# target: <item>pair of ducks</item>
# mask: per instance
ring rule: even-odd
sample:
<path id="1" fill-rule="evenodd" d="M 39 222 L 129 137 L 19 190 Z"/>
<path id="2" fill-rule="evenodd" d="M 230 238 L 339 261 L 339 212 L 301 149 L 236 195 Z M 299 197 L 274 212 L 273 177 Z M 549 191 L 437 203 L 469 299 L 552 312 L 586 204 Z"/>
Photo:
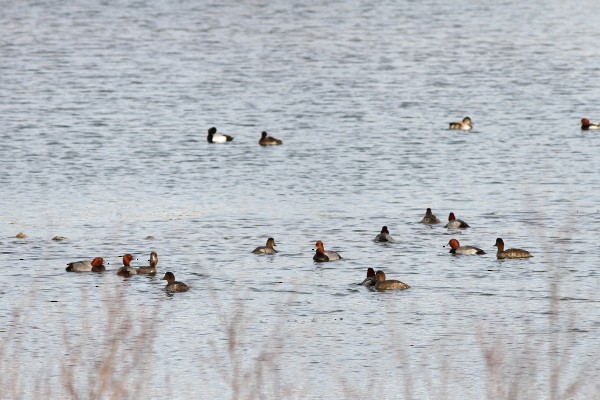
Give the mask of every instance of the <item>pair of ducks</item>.
<path id="1" fill-rule="evenodd" d="M 460 219 L 456 219 L 455 214 L 451 211 L 448 218 L 448 222 L 445 226 L 445 228 L 454 229 L 465 229 L 471 227 L 466 222 Z M 425 224 L 439 224 L 440 220 L 433 214 L 431 208 L 427 208 L 426 213 L 420 223 Z"/>
<path id="2" fill-rule="evenodd" d="M 156 252 L 152 252 L 149 261 L 150 265 L 143 267 L 132 267 L 130 264 L 133 259 L 132 254 L 125 254 L 123 257 L 123 266 L 117 270 L 117 276 L 130 277 L 134 275 L 148 274 L 152 275 L 156 274 L 156 266 L 158 262 L 158 257 Z M 68 263 L 66 270 L 68 272 L 102 272 L 106 271 L 104 264 L 104 259 L 101 257 L 97 257 L 92 260 L 85 260 Z M 166 272 L 162 280 L 168 281 L 164 289 L 168 292 L 184 292 L 190 289 L 185 283 L 176 281 L 173 272 Z"/>
<path id="3" fill-rule="evenodd" d="M 367 276 L 361 284 L 363 286 L 374 289 L 379 291 L 392 290 L 401 290 L 410 288 L 411 287 L 407 284 L 397 280 L 387 280 L 384 271 L 379 270 L 375 273 L 374 269 L 369 267 L 367 270 Z"/>
<path id="4" fill-rule="evenodd" d="M 315 244 L 315 250 L 316 252 L 313 258 L 314 261 L 320 262 L 324 262 L 338 260 L 342 258 L 337 252 L 331 251 L 327 251 L 324 249 L 324 245 L 322 241 L 317 241 Z M 260 246 L 254 249 L 251 253 L 258 254 L 274 254 L 279 252 L 273 248 L 277 245 L 276 244 L 273 238 L 268 238 L 265 246 Z"/>
<path id="5" fill-rule="evenodd" d="M 210 143 L 224 143 L 232 141 L 234 139 L 232 136 L 220 133 L 218 133 L 216 127 L 211 127 L 208 131 L 207 141 Z M 273 137 L 269 136 L 266 131 L 263 131 L 260 138 L 258 143 L 262 146 L 282 145 L 282 141 Z"/>
<path id="6" fill-rule="evenodd" d="M 531 253 L 525 250 L 517 248 L 510 248 L 505 250 L 505 245 L 502 238 L 497 238 L 494 246 L 497 247 L 496 255 L 498 259 L 504 259 L 525 258 L 534 257 Z M 462 255 L 481 255 L 486 254 L 484 250 L 473 246 L 460 246 L 458 239 L 452 239 L 447 243 L 451 248 L 450 253 Z"/>
<path id="7" fill-rule="evenodd" d="M 466 116 L 461 122 L 449 122 L 449 130 L 470 130 L 474 127 L 470 117 Z M 581 130 L 600 130 L 600 123 L 592 123 L 586 118 L 581 118 Z"/>

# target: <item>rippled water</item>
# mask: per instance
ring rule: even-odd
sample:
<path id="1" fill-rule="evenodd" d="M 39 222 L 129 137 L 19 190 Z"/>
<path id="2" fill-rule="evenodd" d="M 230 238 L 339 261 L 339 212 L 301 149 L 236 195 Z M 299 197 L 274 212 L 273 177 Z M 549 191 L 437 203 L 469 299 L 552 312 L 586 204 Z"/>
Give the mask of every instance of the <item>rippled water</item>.
<path id="1" fill-rule="evenodd" d="M 569 398 L 597 398 L 599 330 L 597 252 L 600 194 L 599 134 L 579 130 L 580 117 L 599 120 L 600 31 L 596 20 L 600 5 L 594 2 L 552 1 L 490 3 L 467 0 L 450 2 L 213 2 L 16 2 L 4 4 L 0 16 L 0 187 L 2 191 L 0 206 L 0 325 L 3 386 L 11 388 L 13 397 L 39 397 L 44 390 L 64 395 L 65 369 L 77 368 L 76 388 L 82 393 L 110 344 L 125 342 L 118 358 L 127 372 L 123 397 L 140 398 L 135 382 L 154 398 L 242 397 L 243 392 L 274 398 L 500 398 L 520 384 L 520 397 L 552 398 L 580 377 L 581 381 Z M 152 250 L 159 252 L 159 272 L 169 270 L 192 287 L 188 294 L 165 295 L 161 275 L 123 280 L 114 274 L 123 253 L 132 252 L 142 266 Z M 409 291 L 376 294 L 357 286 L 371 265 L 413 286 Z M 418 224 L 428 206 L 444 221 L 451 210 L 472 225 L 464 233 Z M 99 255 L 110 262 L 108 274 L 101 275 L 64 273 L 65 263 Z M 533 259 L 498 261 L 494 256 L 495 237 L 535 253 Z M 483 257 L 451 257 L 443 246 L 452 236 L 489 252 Z M 341 252 L 345 260 L 325 265 L 312 263 L 314 241 Z M 269 236 L 275 237 L 280 253 L 270 258 L 249 254 Z M 212 125 L 236 138 L 226 145 L 208 145 L 205 132 Z M 448 131 L 446 125 L 469 114 L 476 125 L 471 133 Z M 256 144 L 263 129 L 284 142 L 283 146 L 263 149 Z M 371 241 L 385 224 L 398 242 L 384 246 Z M 131 355 L 139 345 L 136 328 L 149 331 L 140 361 Z M 136 327 L 128 331 L 106 315 Z"/>

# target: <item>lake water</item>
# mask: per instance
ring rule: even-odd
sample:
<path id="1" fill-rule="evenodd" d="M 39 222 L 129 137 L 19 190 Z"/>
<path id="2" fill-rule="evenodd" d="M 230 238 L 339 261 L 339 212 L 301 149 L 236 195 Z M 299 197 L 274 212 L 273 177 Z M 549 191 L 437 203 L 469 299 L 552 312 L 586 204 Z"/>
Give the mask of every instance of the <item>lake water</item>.
<path id="1" fill-rule="evenodd" d="M 600 229 L 600 134 L 580 131 L 579 119 L 600 120 L 600 34 L 597 2 L 360 1 L 130 2 L 39 2 L 4 2 L 0 16 L 0 256 L 0 383 L 6 398 L 415 398 L 446 399 L 551 398 L 600 399 L 599 373 L 600 327 L 597 239 Z M 358 286 L 370 265 L 413 286 L 407 291 L 375 293 Z M 115 275 L 123 253 L 133 253 L 138 266 L 146 264 L 151 250 L 159 253 L 158 275 L 123 279 Z M 451 210 L 472 227 L 460 232 L 418 224 L 428 206 L 444 222 Z M 103 256 L 110 270 L 102 275 L 65 273 L 67 262 Z M 533 252 L 533 259 L 497 261 L 493 245 L 496 238 Z M 482 257 L 453 257 L 444 246 L 452 236 L 489 252 Z M 311 261 L 316 240 L 341 253 L 345 260 L 320 266 Z M 186 293 L 167 296 L 161 276 L 168 269 L 192 288 Z M 206 131 L 212 125 L 236 138 L 230 144 L 207 144 Z M 257 256 L 249 252 L 274 236 L 280 252 L 275 256 Z M 446 130 L 448 123 L 470 115 L 476 128 L 469 133 Z M 262 149 L 257 143 L 263 129 L 284 142 L 283 146 Z M 397 242 L 385 245 L 371 241 L 385 224 Z"/>

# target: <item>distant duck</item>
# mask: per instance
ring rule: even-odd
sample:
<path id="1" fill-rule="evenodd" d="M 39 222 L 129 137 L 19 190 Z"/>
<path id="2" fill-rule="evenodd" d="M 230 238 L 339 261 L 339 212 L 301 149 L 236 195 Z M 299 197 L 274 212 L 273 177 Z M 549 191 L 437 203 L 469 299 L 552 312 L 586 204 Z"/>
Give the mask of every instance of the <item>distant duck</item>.
<path id="1" fill-rule="evenodd" d="M 268 238 L 265 246 L 260 246 L 256 248 L 252 251 L 252 253 L 257 254 L 273 254 L 278 253 L 276 252 L 278 251 L 273 248 L 276 247 L 276 242 L 275 244 L 274 238 Z"/>
<path id="2" fill-rule="evenodd" d="M 151 252 L 149 262 L 149 266 L 135 268 L 137 274 L 148 274 L 153 275 L 157 273 L 156 268 L 156 266 L 158 262 L 158 257 L 156 252 Z"/>
<path id="3" fill-rule="evenodd" d="M 394 240 L 391 236 L 388 230 L 387 226 L 383 226 L 380 233 L 375 237 L 374 241 L 379 242 L 393 242 Z"/>
<path id="4" fill-rule="evenodd" d="M 460 246 L 458 239 L 450 239 L 447 245 L 451 247 L 450 253 L 454 254 L 465 255 L 473 255 L 475 254 L 480 255 L 487 254 L 482 249 L 472 246 Z"/>
<path id="5" fill-rule="evenodd" d="M 581 121 L 581 130 L 600 130 L 600 123 L 590 123 L 589 119 L 585 118 L 582 118 Z"/>
<path id="6" fill-rule="evenodd" d="M 215 127 L 211 127 L 208 131 L 207 141 L 210 143 L 223 143 L 231 141 L 235 138 L 231 136 L 219 133 L 217 133 L 217 129 Z"/>
<path id="7" fill-rule="evenodd" d="M 375 272 L 373 268 L 369 267 L 367 270 L 367 275 L 366 277 L 360 285 L 368 287 L 372 287 L 375 286 L 376 282 L 375 276 Z"/>
<path id="8" fill-rule="evenodd" d="M 425 224 L 436 224 L 440 223 L 440 220 L 434 215 L 433 214 L 431 208 L 428 208 L 427 207 L 425 216 L 423 218 L 420 223 Z"/>
<path id="9" fill-rule="evenodd" d="M 503 240 L 497 237 L 495 245 L 493 245 L 497 247 L 497 255 L 496 253 L 498 259 L 515 258 L 525 258 L 534 257 L 528 251 L 516 248 L 512 248 L 505 250 L 504 249 L 505 246 Z"/>
<path id="10" fill-rule="evenodd" d="M 175 292 L 185 292 L 189 290 L 189 287 L 185 283 L 176 281 L 175 278 L 174 274 L 171 272 L 166 272 L 162 280 L 167 280 L 167 285 L 165 286 L 165 290 L 170 293 Z"/>
<path id="11" fill-rule="evenodd" d="M 260 138 L 259 143 L 262 146 L 281 145 L 283 141 L 270 136 L 267 136 L 267 132 L 263 131 Z"/>
<path id="12" fill-rule="evenodd" d="M 468 117 L 463 118 L 462 122 L 450 122 L 449 125 L 449 129 L 454 130 L 470 130 L 473 128 L 473 124 L 470 118 L 471 117 L 466 116 Z"/>
<path id="13" fill-rule="evenodd" d="M 130 266 L 131 261 L 133 260 L 133 256 L 130 254 L 125 254 L 122 258 L 123 266 L 118 269 L 117 271 L 117 275 L 120 276 L 125 277 L 129 277 L 137 274 L 136 268 Z"/>
<path id="14" fill-rule="evenodd" d="M 407 289 L 411 287 L 409 285 L 397 280 L 387 280 L 384 272 L 380 270 L 376 272 L 375 277 L 376 282 L 375 285 L 375 289 L 379 291 L 390 290 Z"/>
<path id="15" fill-rule="evenodd" d="M 338 260 L 342 258 L 337 252 L 333 251 L 328 251 L 324 250 L 324 246 L 322 241 L 317 241 L 315 244 L 315 250 L 316 252 L 313 258 L 314 261 L 321 262 L 333 261 Z"/>
<path id="16" fill-rule="evenodd" d="M 454 229 L 464 229 L 470 227 L 467 223 L 460 219 L 456 219 L 454 213 L 450 212 L 448 219 L 449 222 L 445 225 L 445 228 Z"/>
<path id="17" fill-rule="evenodd" d="M 104 272 L 105 270 L 104 261 L 102 257 L 97 257 L 92 260 L 87 260 L 72 262 L 67 264 L 66 271 L 69 272 Z"/>

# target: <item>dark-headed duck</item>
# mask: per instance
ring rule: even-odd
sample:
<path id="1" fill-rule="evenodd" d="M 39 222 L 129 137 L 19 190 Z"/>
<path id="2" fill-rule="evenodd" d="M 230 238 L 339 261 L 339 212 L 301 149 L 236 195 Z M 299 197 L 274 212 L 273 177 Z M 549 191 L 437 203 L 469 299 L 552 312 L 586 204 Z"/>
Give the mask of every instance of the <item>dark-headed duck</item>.
<path id="1" fill-rule="evenodd" d="M 585 118 L 582 118 L 581 121 L 581 130 L 600 130 L 600 123 L 590 123 L 589 119 Z"/>
<path id="2" fill-rule="evenodd" d="M 266 131 L 261 132 L 261 137 L 259 140 L 259 144 L 262 146 L 281 145 L 282 141 L 273 137 L 269 136 L 268 135 Z"/>
<path id="3" fill-rule="evenodd" d="M 409 285 L 397 280 L 387 280 L 384 272 L 380 270 L 376 272 L 375 277 L 376 282 L 375 285 L 375 289 L 380 291 L 387 290 L 407 289 L 411 287 Z"/>
<path id="4" fill-rule="evenodd" d="M 130 266 L 131 261 L 133 260 L 133 256 L 130 254 L 126 254 L 122 256 L 123 266 L 118 269 L 117 271 L 117 275 L 120 276 L 125 277 L 129 277 L 137 274 L 136 268 Z"/>
<path id="5" fill-rule="evenodd" d="M 469 225 L 464 221 L 460 219 L 456 219 L 454 213 L 450 212 L 448 219 L 449 222 L 445 225 L 446 228 L 453 229 L 464 229 L 469 227 Z"/>
<path id="6" fill-rule="evenodd" d="M 534 257 L 528 251 L 516 248 L 512 248 L 504 250 L 505 245 L 504 244 L 503 239 L 497 237 L 495 245 L 493 245 L 497 247 L 497 252 L 496 254 L 498 259 L 515 258 L 525 258 Z"/>
<path id="7" fill-rule="evenodd" d="M 175 292 L 185 292 L 189 290 L 189 287 L 185 283 L 176 281 L 175 278 L 174 274 L 171 272 L 166 272 L 163 278 L 161 279 L 167 281 L 167 285 L 165 286 L 165 290 L 170 293 Z"/>
<path id="8" fill-rule="evenodd" d="M 207 140 L 210 143 L 223 143 L 232 141 L 234 138 L 231 136 L 225 134 L 219 133 L 217 133 L 217 129 L 215 127 L 211 127 L 208 131 Z"/>
<path id="9" fill-rule="evenodd" d="M 387 227 L 388 226 L 383 226 L 380 233 L 376 236 L 374 240 L 377 242 L 393 242 L 394 240 L 391 236 Z"/>
<path id="10" fill-rule="evenodd" d="M 432 212 L 431 208 L 428 208 L 427 207 L 425 216 L 423 218 L 420 223 L 425 224 L 436 224 L 440 223 L 440 221 Z"/>
<path id="11" fill-rule="evenodd" d="M 462 122 L 450 122 L 449 125 L 449 129 L 454 130 L 470 130 L 473 128 L 473 124 L 469 116 L 463 118 Z"/>

